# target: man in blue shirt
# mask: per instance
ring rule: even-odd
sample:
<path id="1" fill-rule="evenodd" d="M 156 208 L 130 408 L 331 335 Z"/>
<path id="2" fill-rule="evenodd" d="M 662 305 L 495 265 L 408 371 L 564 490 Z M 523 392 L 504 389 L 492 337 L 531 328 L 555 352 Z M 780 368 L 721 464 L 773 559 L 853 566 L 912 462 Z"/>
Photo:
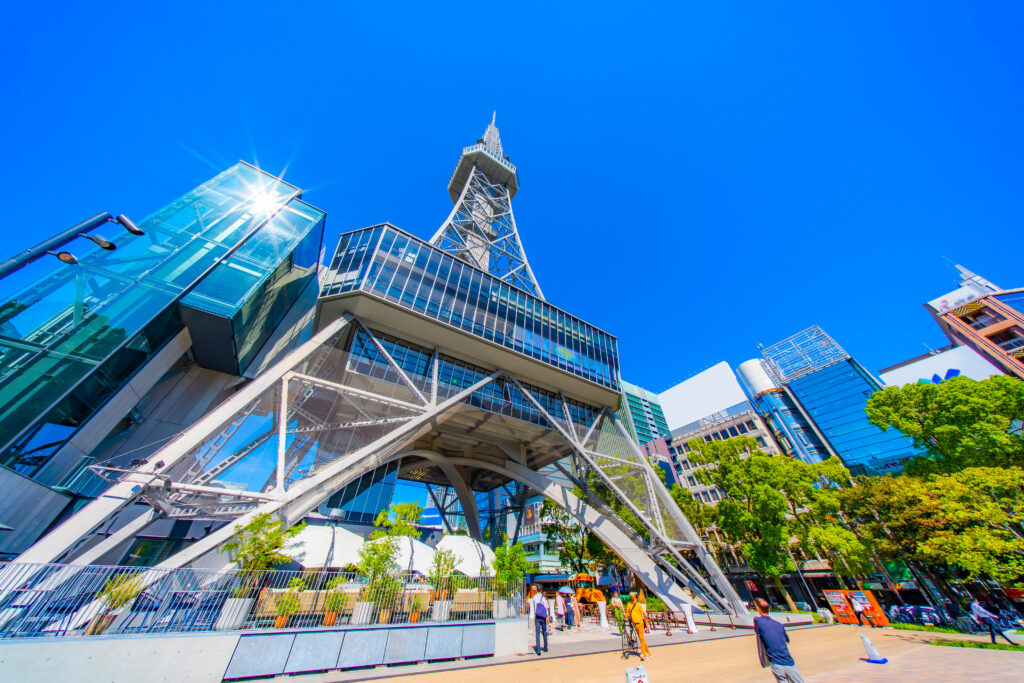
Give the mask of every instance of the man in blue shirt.
<path id="1" fill-rule="evenodd" d="M 760 616 L 754 618 L 754 631 L 759 644 L 759 654 L 761 654 L 762 666 L 769 666 L 778 683 L 805 683 L 798 670 L 788 648 L 789 637 L 783 625 L 769 616 L 769 605 L 766 600 L 759 598 L 754 603 Z"/>

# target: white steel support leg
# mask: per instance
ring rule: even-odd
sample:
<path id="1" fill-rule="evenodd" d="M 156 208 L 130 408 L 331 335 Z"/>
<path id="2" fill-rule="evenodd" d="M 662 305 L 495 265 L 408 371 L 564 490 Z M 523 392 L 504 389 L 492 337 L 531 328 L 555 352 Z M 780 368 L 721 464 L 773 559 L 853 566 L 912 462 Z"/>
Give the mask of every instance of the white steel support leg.
<path id="1" fill-rule="evenodd" d="M 432 410 L 428 411 L 364 447 L 332 463 L 320 472 L 296 483 L 287 489 L 281 500 L 269 501 L 258 506 L 233 522 L 202 538 L 158 565 L 159 570 L 185 566 L 218 547 L 233 536 L 238 528 L 248 524 L 256 515 L 266 513 L 274 515 L 289 527 L 298 522 L 335 491 L 362 471 L 354 469 L 358 464 L 364 471 L 378 467 L 397 456 L 402 446 L 437 426 L 446 415 L 475 392 L 495 379 L 499 373 L 494 373 L 453 396 Z"/>
<path id="2" fill-rule="evenodd" d="M 146 486 L 159 476 L 159 472 L 167 469 L 214 433 L 234 415 L 258 397 L 294 366 L 319 349 L 320 345 L 328 341 L 349 322 L 350 317 L 346 316 L 334 321 L 308 341 L 290 353 L 266 372 L 254 379 L 240 391 L 229 398 L 185 431 L 175 440 L 150 457 L 139 468 L 146 468 L 147 472 L 133 472 L 52 531 L 15 559 L 15 562 L 46 564 L 55 562 L 73 548 L 82 537 L 86 536 L 123 507 L 135 501 Z M 158 468 L 150 463 L 162 464 Z"/>
<path id="3" fill-rule="evenodd" d="M 276 489 L 279 494 L 283 494 L 285 487 L 285 476 L 287 444 L 288 377 L 287 373 L 281 380 L 278 414 L 278 441 L 276 475 Z"/>

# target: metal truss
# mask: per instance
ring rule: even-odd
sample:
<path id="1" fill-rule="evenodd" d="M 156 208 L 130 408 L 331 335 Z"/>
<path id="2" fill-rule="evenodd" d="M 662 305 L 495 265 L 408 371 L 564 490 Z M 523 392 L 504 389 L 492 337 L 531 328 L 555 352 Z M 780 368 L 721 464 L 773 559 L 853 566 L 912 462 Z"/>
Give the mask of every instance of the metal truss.
<path id="1" fill-rule="evenodd" d="M 470 528 L 479 530 L 473 492 L 460 471 L 473 468 L 491 471 L 551 498 L 593 529 L 656 592 L 675 606 L 691 599 L 679 587 L 677 581 L 703 597 L 712 609 L 745 614 L 742 603 L 640 450 L 613 412 L 607 408 L 573 420 L 564 396 L 544 397 L 501 369 L 453 393 L 438 394 L 438 362 L 419 386 L 402 371 L 369 329 L 353 318 L 345 317 L 334 322 L 267 372 L 263 373 L 135 469 L 127 471 L 99 464 L 96 470 L 116 477 L 115 485 L 18 558 L 17 562 L 50 563 L 74 553 L 79 543 L 133 501 L 144 500 L 165 517 L 233 520 L 161 563 L 160 568 L 184 566 L 215 550 L 257 514 L 269 513 L 289 525 L 297 523 L 339 489 L 368 471 L 411 455 L 437 466 L 455 491 Z M 445 422 L 467 410 L 483 412 L 494 418 L 493 410 L 522 411 L 527 401 L 570 449 L 577 469 L 591 471 L 643 526 L 650 540 L 646 543 L 602 503 L 579 499 L 563 486 L 528 467 L 523 452 L 502 446 L 506 459 L 467 451 L 461 456 L 444 455 L 415 445 L 418 440 L 439 432 Z M 128 538 L 119 532 L 88 549 L 82 557 L 97 558 Z M 350 351 L 356 344 L 381 351 L 374 361 Z M 527 493 L 518 489 L 511 504 L 521 509 Z M 483 391 L 491 382 L 500 384 L 502 392 Z M 480 396 L 486 396 L 491 408 L 480 408 Z M 687 555 L 695 556 L 700 562 L 692 565 Z M 587 481 L 575 479 L 585 492 Z"/>
<path id="2" fill-rule="evenodd" d="M 543 299 L 543 293 L 532 272 L 520 240 L 511 207 L 510 191 L 507 185 L 492 183 L 479 167 L 474 166 L 470 175 L 453 210 L 446 221 L 431 239 L 431 244 L 509 283 Z"/>

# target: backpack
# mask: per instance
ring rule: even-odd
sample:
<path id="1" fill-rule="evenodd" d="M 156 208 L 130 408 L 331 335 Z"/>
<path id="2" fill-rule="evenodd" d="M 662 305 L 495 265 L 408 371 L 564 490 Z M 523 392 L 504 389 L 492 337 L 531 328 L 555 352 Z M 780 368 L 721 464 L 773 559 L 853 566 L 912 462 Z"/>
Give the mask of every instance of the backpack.
<path id="1" fill-rule="evenodd" d="M 537 602 L 535 606 L 535 616 L 538 618 L 547 618 L 548 614 L 548 610 L 546 602 L 543 598 Z"/>

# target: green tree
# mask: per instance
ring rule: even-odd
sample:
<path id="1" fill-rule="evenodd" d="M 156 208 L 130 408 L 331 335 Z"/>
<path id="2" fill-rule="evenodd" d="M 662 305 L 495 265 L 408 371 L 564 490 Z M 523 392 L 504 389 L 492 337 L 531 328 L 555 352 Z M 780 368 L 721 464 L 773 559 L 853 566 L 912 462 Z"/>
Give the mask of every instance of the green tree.
<path id="1" fill-rule="evenodd" d="M 515 589 L 526 574 L 534 570 L 534 565 L 526 559 L 525 550 L 521 542 L 509 545 L 507 537 L 503 544 L 495 548 L 495 558 L 493 564 L 496 584 L 506 595 Z"/>
<path id="2" fill-rule="evenodd" d="M 245 572 L 268 570 L 274 566 L 291 562 L 292 558 L 283 552 L 285 543 L 304 529 L 306 525 L 304 521 L 287 529 L 285 522 L 273 520 L 269 512 L 256 515 L 248 524 L 237 528 L 234 536 L 220 547 L 220 551 L 228 553 L 231 559 Z"/>
<path id="3" fill-rule="evenodd" d="M 421 534 L 417 526 L 424 509 L 417 503 L 413 502 L 402 503 L 391 504 L 389 509 L 380 511 L 374 522 L 375 531 L 371 533 L 370 538 L 377 539 L 386 536 L 396 537 L 403 536 L 415 538 Z"/>
<path id="4" fill-rule="evenodd" d="M 561 564 L 576 573 L 592 571 L 595 559 L 592 552 L 596 539 L 591 540 L 592 533 L 565 510 L 545 498 L 542 504 L 539 516 L 544 523 L 543 529 L 546 539 L 545 545 L 549 551 L 553 550 L 557 552 Z"/>
<path id="5" fill-rule="evenodd" d="M 999 467 L 1024 466 L 1024 438 L 1020 426 L 1024 416 L 1024 382 L 1009 376 L 998 376 L 979 381 L 963 376 L 936 383 L 916 383 L 898 387 L 888 387 L 872 395 L 868 401 L 866 411 L 871 422 L 884 430 L 897 429 L 912 438 L 916 446 L 927 453 L 927 457 L 916 457 L 905 470 L 910 474 L 951 473 L 969 467 Z"/>
<path id="6" fill-rule="evenodd" d="M 862 534 L 868 535 L 879 552 L 889 558 L 915 561 L 934 570 L 949 564 L 962 570 L 973 580 L 988 578 L 1021 586 L 1024 575 L 1024 469 L 1013 467 L 966 468 L 960 472 L 920 477 L 915 476 L 858 478 L 858 485 L 841 493 L 843 508 Z"/>
<path id="7" fill-rule="evenodd" d="M 793 545 L 806 549 L 817 548 L 833 557 L 833 565 L 839 572 L 856 565 L 857 570 L 865 566 L 870 551 L 867 545 L 843 527 L 835 518 L 840 506 L 835 491 L 849 483 L 849 473 L 836 458 L 814 465 L 783 456 L 769 456 L 762 452 L 753 437 L 741 436 L 722 441 L 693 440 L 689 443 L 691 461 L 707 466 L 694 475 L 703 483 L 714 485 L 726 494 L 713 508 L 702 508 L 687 501 L 682 490 L 673 495 L 684 512 L 694 516 L 696 525 L 708 528 L 713 524 L 737 547 L 753 570 L 771 579 L 791 609 L 796 609 L 781 580 L 782 574 L 796 569 L 792 552 Z"/>

